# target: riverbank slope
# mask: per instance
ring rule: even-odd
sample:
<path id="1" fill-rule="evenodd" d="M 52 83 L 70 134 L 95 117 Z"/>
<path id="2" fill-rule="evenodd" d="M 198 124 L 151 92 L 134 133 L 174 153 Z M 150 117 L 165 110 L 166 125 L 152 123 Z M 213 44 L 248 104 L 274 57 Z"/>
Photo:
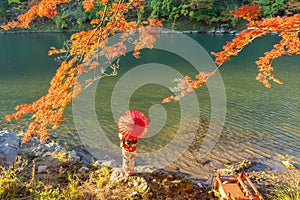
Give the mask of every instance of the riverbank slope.
<path id="1" fill-rule="evenodd" d="M 10 167 L 1 167 L 0 174 L 0 199 L 71 199 L 105 199 L 209 199 L 209 192 L 212 188 L 213 177 L 206 180 L 193 180 L 174 172 L 170 172 L 163 169 L 156 169 L 151 166 L 136 166 L 134 176 L 125 177 L 120 167 L 119 169 L 113 161 L 98 160 L 87 165 L 83 165 L 80 158 L 74 150 L 68 150 L 54 141 L 47 141 L 42 143 L 34 138 L 29 142 L 21 146 L 14 144 L 19 153 Z M 223 169 L 218 169 L 215 174 L 230 175 L 245 171 L 258 189 L 265 199 L 280 199 L 285 198 L 293 200 L 299 198 L 300 184 L 300 172 L 296 163 L 285 161 L 287 169 L 285 172 L 273 171 L 269 169 L 260 170 L 263 164 L 253 161 L 243 160 L 243 161 L 226 165 Z M 12 144 L 5 144 L 4 145 L 9 146 Z"/>

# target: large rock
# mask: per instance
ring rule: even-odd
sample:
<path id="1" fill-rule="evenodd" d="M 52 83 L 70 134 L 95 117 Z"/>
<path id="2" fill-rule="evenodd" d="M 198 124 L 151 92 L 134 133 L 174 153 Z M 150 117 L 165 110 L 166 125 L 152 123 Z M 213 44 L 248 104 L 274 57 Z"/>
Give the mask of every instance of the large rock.
<path id="1" fill-rule="evenodd" d="M 38 138 L 34 137 L 29 141 L 21 146 L 19 155 L 28 162 L 28 166 L 33 166 L 33 162 L 37 168 L 37 174 L 43 173 L 47 173 L 47 172 L 59 167 L 69 165 L 76 166 L 81 165 L 81 159 L 79 155 L 73 150 L 69 151 L 65 148 L 57 143 L 56 142 L 47 140 L 42 143 Z"/>
<path id="2" fill-rule="evenodd" d="M 7 168 L 13 164 L 16 157 L 18 153 L 20 145 L 20 140 L 16 135 L 15 133 L 6 131 L 1 131 L 0 134 L 0 165 L 6 168 Z"/>

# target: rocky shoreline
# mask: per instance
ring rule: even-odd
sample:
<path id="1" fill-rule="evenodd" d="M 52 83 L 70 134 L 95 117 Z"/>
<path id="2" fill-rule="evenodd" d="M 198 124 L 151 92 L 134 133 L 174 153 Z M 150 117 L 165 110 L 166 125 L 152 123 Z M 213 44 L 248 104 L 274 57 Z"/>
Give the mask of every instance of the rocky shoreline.
<path id="1" fill-rule="evenodd" d="M 210 30 L 186 30 L 182 31 L 170 30 L 162 30 L 161 32 L 164 34 L 180 33 L 187 34 L 208 34 L 223 35 L 228 34 L 233 35 L 238 34 L 238 31 L 234 30 L 220 29 L 222 30 L 216 29 L 212 29 Z M 0 31 L 1 34 L 15 34 L 32 33 L 69 33 L 78 31 L 80 30 L 33 30 L 27 29 L 29 30 L 25 30 L 7 31 Z"/>
<path id="2" fill-rule="evenodd" d="M 47 191 L 59 199 L 53 191 L 60 191 L 60 193 L 64 193 L 76 179 L 76 186 L 88 192 L 82 193 L 78 190 L 77 199 L 119 199 L 120 197 L 128 199 L 209 199 L 208 191 L 212 189 L 213 178 L 206 180 L 192 180 L 185 177 L 174 172 L 169 172 L 162 169 L 156 169 L 151 166 L 137 166 L 134 175 L 129 177 L 124 176 L 122 171 L 113 161 L 103 160 L 96 161 L 86 166 L 82 164 L 80 156 L 73 150 L 70 151 L 53 141 L 41 142 L 35 138 L 26 144 L 20 145 L 21 140 L 21 136 L 17 136 L 13 133 L 5 131 L 0 132 L 0 165 L 14 172 L 24 184 L 20 184 L 17 189 L 13 188 L 16 192 L 15 196 L 4 196 L 0 194 L 1 198 L 8 197 L 29 196 L 28 200 L 34 195 L 39 199 Z M 243 161 L 226 165 L 223 169 L 218 169 L 215 174 L 230 175 L 242 172 L 246 172 L 265 199 L 270 199 L 268 195 L 272 192 L 276 184 L 295 176 L 296 172 L 300 182 L 299 164 L 290 161 L 286 161 L 286 172 L 275 172 L 271 170 L 266 166 L 262 167 L 263 163 L 256 161 L 243 160 Z M 40 187 L 32 189 L 31 183 L 41 183 Z M 1 179 L 3 175 L 0 172 L 0 188 L 2 183 Z M 51 183 L 51 185 L 46 187 L 46 183 Z M 27 192 L 31 190 L 36 192 L 33 193 Z M 53 188 L 48 191 L 47 187 Z M 90 188 L 94 188 L 95 192 Z"/>
<path id="3" fill-rule="evenodd" d="M 212 27 L 208 28 L 201 28 L 196 30 L 194 29 L 174 30 L 172 30 L 168 28 L 161 28 L 161 32 L 164 34 L 178 33 L 189 34 L 210 34 L 221 35 L 228 34 L 233 35 L 238 34 L 239 31 L 238 31 L 234 29 L 226 29 L 222 28 L 220 29 L 215 27 Z M 69 33 L 81 31 L 80 29 L 67 29 L 63 30 L 55 29 L 46 30 L 40 29 L 18 29 L 14 30 L 10 30 L 4 31 L 6 30 L 0 30 L 0 34 L 13 34 L 32 33 Z"/>

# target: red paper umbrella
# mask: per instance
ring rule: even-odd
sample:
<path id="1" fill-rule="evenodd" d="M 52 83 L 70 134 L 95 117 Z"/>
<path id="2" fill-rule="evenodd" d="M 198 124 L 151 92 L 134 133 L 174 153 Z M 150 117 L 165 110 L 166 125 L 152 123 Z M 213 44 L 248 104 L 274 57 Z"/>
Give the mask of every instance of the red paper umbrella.
<path id="1" fill-rule="evenodd" d="M 138 140 L 139 139 L 145 136 L 148 129 L 148 125 L 149 125 L 147 117 L 141 111 L 137 110 L 130 110 L 126 112 L 122 114 L 122 115 L 119 119 L 118 127 L 119 129 L 119 133 L 122 134 L 123 138 L 127 139 L 130 141 Z"/>

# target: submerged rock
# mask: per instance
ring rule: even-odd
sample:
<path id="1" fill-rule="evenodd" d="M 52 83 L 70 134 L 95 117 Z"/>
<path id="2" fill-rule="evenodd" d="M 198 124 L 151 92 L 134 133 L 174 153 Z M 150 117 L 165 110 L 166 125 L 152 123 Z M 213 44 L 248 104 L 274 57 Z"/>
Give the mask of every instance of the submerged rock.
<path id="1" fill-rule="evenodd" d="M 6 168 L 7 168 L 13 164 L 15 159 L 18 154 L 20 145 L 20 140 L 16 135 L 15 133 L 6 131 L 2 131 L 1 133 L 0 131 L 0 165 Z"/>
<path id="2" fill-rule="evenodd" d="M 231 175 L 239 173 L 246 170 L 250 168 L 254 163 L 248 160 L 243 160 L 240 162 L 224 164 L 226 168 L 218 169 L 215 171 L 219 174 L 224 175 Z"/>
<path id="3" fill-rule="evenodd" d="M 289 160 L 285 160 L 281 161 L 285 168 L 289 170 L 297 170 L 297 166 L 296 168 L 297 164 L 296 163 Z"/>

